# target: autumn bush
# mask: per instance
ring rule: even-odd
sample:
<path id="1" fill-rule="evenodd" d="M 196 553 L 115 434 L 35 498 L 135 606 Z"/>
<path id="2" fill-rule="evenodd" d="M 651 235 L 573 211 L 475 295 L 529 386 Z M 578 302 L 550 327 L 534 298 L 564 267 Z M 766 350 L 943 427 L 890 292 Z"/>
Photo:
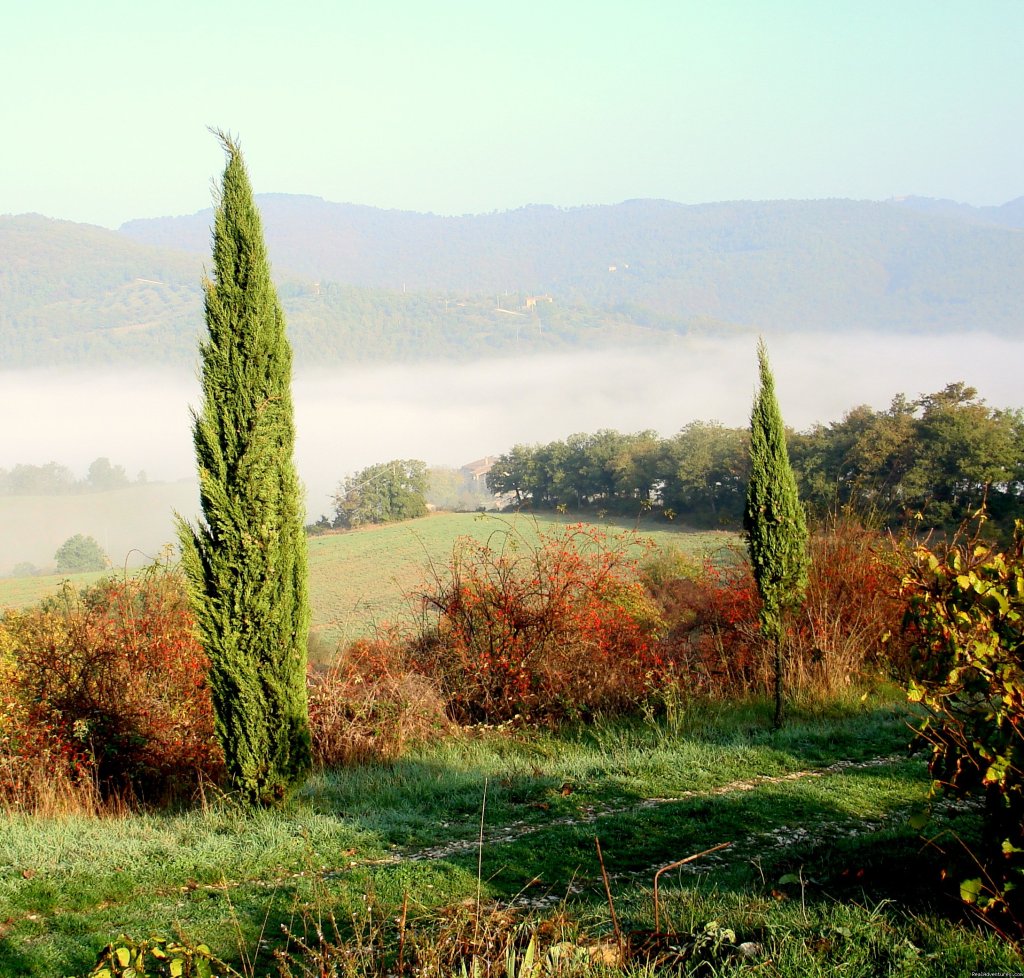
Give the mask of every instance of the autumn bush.
<path id="1" fill-rule="evenodd" d="M 0 622 L 0 807 L 50 814 L 71 811 L 96 811 L 100 802 L 88 759 L 80 743 L 65 740 L 54 726 L 35 717 L 22 691 L 22 674 L 14 655 L 17 644 L 7 622 Z"/>
<path id="2" fill-rule="evenodd" d="M 809 546 L 811 560 L 804 604 L 784 621 L 784 638 L 787 660 L 787 684 L 794 693 L 828 697 L 838 693 L 869 672 L 906 672 L 906 651 L 899 634 L 903 605 L 898 595 L 899 563 L 897 551 L 888 538 L 852 520 L 838 519 L 812 533 Z M 758 593 L 745 554 L 738 549 L 706 559 L 698 570 L 665 580 L 647 580 L 648 589 L 669 626 L 661 645 L 661 660 L 690 688 L 725 695 L 768 691 L 773 680 L 769 649 L 761 642 L 758 626 Z"/>
<path id="3" fill-rule="evenodd" d="M 458 542 L 448 566 L 435 570 L 422 596 L 423 621 L 419 633 L 407 646 L 415 670 L 439 683 L 452 719 L 460 723 L 499 722 L 516 719 L 546 723 L 635 707 L 658 680 L 659 663 L 655 643 L 663 624 L 638 575 L 638 558 L 645 546 L 636 535 L 612 536 L 592 525 L 574 524 L 529 541 L 511 526 L 498 530 L 484 543 L 465 538 Z"/>
<path id="4" fill-rule="evenodd" d="M 727 551 L 705 558 L 691 569 L 682 567 L 679 576 L 645 576 L 645 584 L 666 623 L 666 629 L 658 644 L 660 658 L 671 681 L 693 693 L 705 695 L 744 693 L 764 686 L 765 676 L 757 641 L 757 592 L 748 566 L 738 551 Z"/>
<path id="5" fill-rule="evenodd" d="M 374 638 L 358 640 L 347 647 L 339 661 L 322 668 L 310 670 L 308 686 L 310 727 L 312 735 L 314 762 L 322 768 L 369 761 L 391 760 L 398 756 L 407 744 L 447 731 L 451 727 L 440 692 L 431 680 L 412 671 L 406 661 L 404 643 L 393 630 L 383 629 Z"/>
<path id="6" fill-rule="evenodd" d="M 917 546 L 902 583 L 907 604 L 906 632 L 912 644 L 910 698 L 927 710 L 918 734 L 931 749 L 930 767 L 934 794 L 983 800 L 984 828 L 980 851 L 972 853 L 974 866 L 960 882 L 961 897 L 980 908 L 991 919 L 1024 930 L 1024 522 L 1017 521 L 1011 544 L 1004 548 L 986 543 L 964 530 L 950 542 L 934 549 Z"/>
<path id="7" fill-rule="evenodd" d="M 789 623 L 787 642 L 790 658 L 790 682 L 799 689 L 825 696 L 839 693 L 859 679 L 881 674 L 896 679 L 904 679 L 908 666 L 908 649 L 900 630 L 905 605 L 900 595 L 900 579 L 903 562 L 902 544 L 885 534 L 865 526 L 854 518 L 838 517 L 821 526 L 811 536 L 809 582 L 801 610 Z"/>
<path id="8" fill-rule="evenodd" d="M 2 621 L 7 643 L 3 754 L 8 770 L 23 769 L 42 752 L 55 764 L 55 775 L 73 782 L 91 782 L 105 796 L 133 796 L 143 800 L 160 800 L 190 792 L 201 780 L 219 778 L 222 758 L 214 739 L 212 707 L 206 681 L 207 660 L 197 640 L 182 581 L 174 571 L 159 566 L 136 578 L 111 577 L 77 594 L 67 585 L 58 595 L 27 611 L 7 613 Z M 7 794 L 21 790 L 24 804 L 33 801 L 22 785 L 7 784 Z"/>

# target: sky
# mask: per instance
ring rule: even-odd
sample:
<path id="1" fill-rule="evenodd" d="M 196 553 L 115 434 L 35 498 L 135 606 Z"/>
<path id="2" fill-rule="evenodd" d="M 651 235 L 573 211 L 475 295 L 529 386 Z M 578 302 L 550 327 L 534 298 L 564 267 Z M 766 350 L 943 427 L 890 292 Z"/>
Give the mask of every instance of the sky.
<path id="1" fill-rule="evenodd" d="M 1017 0 L 862 0 L 840 3 L 817 0 L 515 0 L 360 0 L 140 3 L 136 0 L 14 0 L 5 8 L 0 46 L 0 134 L 0 214 L 28 212 L 115 228 L 128 219 L 193 213 L 208 206 L 224 156 L 206 127 L 220 127 L 239 136 L 256 191 L 311 194 L 335 201 L 444 214 L 483 213 L 538 203 L 569 207 L 644 197 L 697 203 L 721 200 L 844 197 L 873 200 L 918 193 L 986 206 L 1024 195 L 1024 2 Z"/>

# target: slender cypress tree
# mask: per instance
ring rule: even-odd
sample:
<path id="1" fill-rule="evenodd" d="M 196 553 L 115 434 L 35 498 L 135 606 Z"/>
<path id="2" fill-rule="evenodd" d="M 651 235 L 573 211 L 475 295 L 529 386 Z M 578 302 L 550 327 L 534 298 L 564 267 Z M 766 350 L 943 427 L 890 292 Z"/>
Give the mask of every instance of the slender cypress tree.
<path id="1" fill-rule="evenodd" d="M 228 134 L 216 132 L 228 156 L 218 197 L 213 232 L 213 276 L 204 281 L 207 338 L 201 344 L 202 410 L 192 413 L 203 519 L 197 528 L 179 519 L 182 557 L 202 640 L 211 662 L 210 679 L 218 735 L 233 787 L 252 804 L 269 804 L 281 799 L 309 768 L 311 757 L 305 677 L 309 615 L 305 541 L 299 483 L 293 462 L 294 428 L 291 392 L 291 356 L 283 314 L 272 284 L 260 220 L 239 146 Z"/>
<path id="2" fill-rule="evenodd" d="M 807 552 L 808 532 L 786 446 L 785 432 L 765 345 L 761 338 L 757 349 L 760 383 L 751 414 L 751 470 L 744 515 L 744 525 L 754 578 L 761 598 L 760 624 L 765 638 L 774 645 L 775 727 L 781 727 L 783 720 L 784 674 L 783 613 L 802 601 L 807 582 L 808 556 Z"/>

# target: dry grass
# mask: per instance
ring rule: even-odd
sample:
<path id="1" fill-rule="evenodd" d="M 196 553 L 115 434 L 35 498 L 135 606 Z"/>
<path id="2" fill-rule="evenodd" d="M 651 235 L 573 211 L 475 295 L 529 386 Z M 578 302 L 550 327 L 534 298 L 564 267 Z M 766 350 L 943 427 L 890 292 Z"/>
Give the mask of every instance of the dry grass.
<path id="1" fill-rule="evenodd" d="M 21 756 L 0 750 L 0 810 L 25 814 L 43 818 L 119 816 L 125 814 L 131 807 L 122 796 L 104 797 L 94 779 L 76 776 L 55 758 L 49 755 Z"/>
<path id="2" fill-rule="evenodd" d="M 398 652 L 398 641 L 385 633 L 375 639 L 358 641 L 348 648 L 340 661 L 323 669 L 310 672 L 309 680 L 309 711 L 315 763 L 322 769 L 369 761 L 386 761 L 398 757 L 408 744 L 455 729 L 446 716 L 444 702 L 436 686 L 429 680 L 406 669 Z"/>

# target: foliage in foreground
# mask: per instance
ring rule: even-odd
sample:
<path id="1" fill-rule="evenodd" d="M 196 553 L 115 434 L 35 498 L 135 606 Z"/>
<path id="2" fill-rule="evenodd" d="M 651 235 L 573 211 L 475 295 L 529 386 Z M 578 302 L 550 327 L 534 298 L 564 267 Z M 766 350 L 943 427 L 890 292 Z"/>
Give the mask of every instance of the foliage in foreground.
<path id="1" fill-rule="evenodd" d="M 100 952 L 95 967 L 88 972 L 87 978 L 241 978 L 240 973 L 214 956 L 205 944 L 195 944 L 180 940 L 155 937 L 139 941 L 122 934 Z"/>
<path id="2" fill-rule="evenodd" d="M 1001 549 L 960 537 L 935 552 L 922 544 L 903 583 L 908 602 L 907 624 L 914 639 L 911 699 L 924 705 L 929 713 L 920 728 L 920 736 L 932 746 L 930 765 L 935 793 L 984 797 L 986 830 L 976 864 L 980 874 L 961 882 L 962 896 L 996 919 L 1008 915 L 1024 925 L 1024 523 L 1018 522 L 1011 547 Z"/>
<path id="3" fill-rule="evenodd" d="M 282 927 L 283 937 L 257 973 L 255 960 L 243 952 L 241 971 L 214 956 L 206 945 L 160 938 L 136 941 L 123 935 L 105 948 L 85 978 L 228 978 L 259 974 L 279 978 L 400 978 L 404 975 L 473 978 L 607 978 L 612 975 L 741 976 L 766 973 L 782 978 L 843 974 L 858 978 L 932 976 L 957 978 L 969 969 L 1016 975 L 1022 960 L 1014 945 L 929 914 L 911 913 L 862 892 L 859 897 L 834 900 L 807 895 L 808 881 L 801 872 L 780 876 L 766 892 L 725 893 L 688 886 L 671 888 L 652 921 L 650 890 L 608 890 L 608 915 L 587 914 L 567 902 L 541 913 L 499 901 L 471 897 L 427 911 L 406 893 L 398 907 L 382 904 L 371 892 L 364 895 L 359 909 L 344 917 L 322 907 Z"/>

